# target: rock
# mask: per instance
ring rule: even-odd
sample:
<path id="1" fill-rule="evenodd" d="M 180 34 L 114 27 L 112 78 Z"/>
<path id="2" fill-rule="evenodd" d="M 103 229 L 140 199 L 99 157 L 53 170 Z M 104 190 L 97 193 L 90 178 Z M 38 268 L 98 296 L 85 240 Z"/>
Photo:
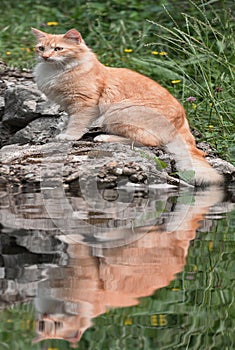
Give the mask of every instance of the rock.
<path id="1" fill-rule="evenodd" d="M 144 157 L 140 154 L 139 149 L 132 149 L 131 145 L 115 144 L 102 144 L 84 141 L 78 141 L 70 143 L 52 142 L 40 145 L 10 145 L 3 147 L 0 151 L 0 158 L 2 163 L 0 182 L 19 183 L 42 183 L 47 187 L 55 186 L 57 182 L 68 184 L 75 182 L 80 186 L 89 188 L 92 192 L 94 188 L 111 188 L 129 182 L 138 184 L 165 183 L 170 183 L 178 186 L 179 180 L 171 177 L 163 171 L 157 171 L 153 155 L 146 146 L 141 148 L 142 152 L 148 156 Z"/>
<path id="2" fill-rule="evenodd" d="M 7 144 L 9 141 L 10 143 L 12 133 L 11 132 L 8 127 L 1 122 L 0 123 L 0 148 Z"/>
<path id="3" fill-rule="evenodd" d="M 53 116 L 54 117 L 41 117 L 36 119 L 31 122 L 24 128 L 16 132 L 9 142 L 11 144 L 16 143 L 23 144 L 31 142 L 38 143 L 48 142 L 48 140 L 52 139 L 61 132 L 64 126 L 68 120 L 68 116 L 64 113 L 57 117 Z"/>
<path id="4" fill-rule="evenodd" d="M 3 97 L 1 95 L 0 97 L 0 120 L 1 120 L 4 113 L 5 103 L 5 101 Z"/>
<path id="5" fill-rule="evenodd" d="M 217 157 L 218 158 L 209 158 L 207 159 L 210 164 L 221 173 L 224 175 L 227 180 L 227 181 L 231 181 L 235 179 L 235 167 L 231 164 L 228 162 Z"/>
<path id="6" fill-rule="evenodd" d="M 5 110 L 3 115 L 2 120 L 5 125 L 10 126 L 14 130 L 20 130 L 32 121 L 39 117 L 44 116 L 55 116 L 58 112 L 59 108 L 53 104 L 49 104 L 44 95 L 40 91 L 35 88 L 29 87 L 22 85 L 17 85 L 16 87 L 8 88 L 5 92 L 4 99 L 5 97 Z"/>

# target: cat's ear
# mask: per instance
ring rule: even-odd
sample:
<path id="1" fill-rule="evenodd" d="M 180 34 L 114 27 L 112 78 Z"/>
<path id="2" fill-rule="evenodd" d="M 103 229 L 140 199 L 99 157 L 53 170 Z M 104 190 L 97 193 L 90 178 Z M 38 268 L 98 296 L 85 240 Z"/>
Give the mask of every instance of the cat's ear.
<path id="1" fill-rule="evenodd" d="M 71 40 L 78 44 L 80 44 L 83 40 L 81 34 L 75 29 L 71 29 L 64 34 L 64 38 L 67 39 Z"/>
<path id="2" fill-rule="evenodd" d="M 32 32 L 35 36 L 37 40 L 39 40 L 46 37 L 47 34 L 42 31 L 39 30 L 34 28 L 31 28 Z"/>

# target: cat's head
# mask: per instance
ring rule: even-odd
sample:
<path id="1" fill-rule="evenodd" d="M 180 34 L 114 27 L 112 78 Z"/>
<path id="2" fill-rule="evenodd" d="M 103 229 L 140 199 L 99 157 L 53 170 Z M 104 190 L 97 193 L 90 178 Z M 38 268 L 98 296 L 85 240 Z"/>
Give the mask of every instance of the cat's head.
<path id="1" fill-rule="evenodd" d="M 52 64 L 57 64 L 62 65 L 74 60 L 81 60 L 84 58 L 84 54 L 90 51 L 84 42 L 80 33 L 76 29 L 72 29 L 68 31 L 64 34 L 49 34 L 37 29 L 33 28 L 32 27 L 32 31 L 35 36 L 37 41 L 36 48 L 36 53 L 40 61 L 45 62 Z"/>

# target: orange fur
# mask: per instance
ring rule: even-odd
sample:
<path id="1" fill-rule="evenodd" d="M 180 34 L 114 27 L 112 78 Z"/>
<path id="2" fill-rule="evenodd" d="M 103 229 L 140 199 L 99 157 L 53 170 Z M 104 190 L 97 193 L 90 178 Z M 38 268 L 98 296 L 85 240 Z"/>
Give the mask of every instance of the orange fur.
<path id="1" fill-rule="evenodd" d="M 115 68 L 107 67 L 100 63 L 94 53 L 87 47 L 80 34 L 73 28 L 65 34 L 57 35 L 48 34 L 33 28 L 32 30 L 38 41 L 36 51 L 40 61 L 35 69 L 35 77 L 38 87 L 52 100 L 59 104 L 71 117 L 66 131 L 57 138 L 61 140 L 78 140 L 86 133 L 93 121 L 100 118 L 105 128 L 109 133 L 125 137 L 147 146 L 164 146 L 175 155 L 178 170 L 192 170 L 196 173 L 193 182 L 197 185 L 223 182 L 223 177 L 207 163 L 204 157 L 204 153 L 196 148 L 195 140 L 190 131 L 184 108 L 165 88 L 149 78 L 131 70 L 123 68 Z M 113 141 L 117 139 L 107 136 L 97 138 L 98 141 Z"/>

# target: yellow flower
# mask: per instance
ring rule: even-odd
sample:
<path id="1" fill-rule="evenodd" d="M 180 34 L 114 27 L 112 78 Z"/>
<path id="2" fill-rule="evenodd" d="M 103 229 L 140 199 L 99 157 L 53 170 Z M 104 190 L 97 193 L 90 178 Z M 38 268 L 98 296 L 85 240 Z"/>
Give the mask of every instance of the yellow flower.
<path id="1" fill-rule="evenodd" d="M 29 48 L 21 48 L 22 51 L 26 51 L 27 53 L 31 52 L 31 49 Z"/>
<path id="2" fill-rule="evenodd" d="M 213 129 L 215 127 L 212 125 L 208 125 L 209 130 L 210 129 Z"/>
<path id="3" fill-rule="evenodd" d="M 164 56 L 168 55 L 167 54 L 167 52 L 160 52 L 159 55 Z"/>
<path id="4" fill-rule="evenodd" d="M 131 49 L 124 49 L 125 54 L 126 53 L 130 53 L 134 51 Z"/>
<path id="5" fill-rule="evenodd" d="M 11 51 L 6 51 L 6 53 L 5 51 L 6 55 L 11 55 Z"/>
<path id="6" fill-rule="evenodd" d="M 177 84 L 181 82 L 181 80 L 179 79 L 177 80 L 172 80 L 171 83 L 173 84 Z"/>
<path id="7" fill-rule="evenodd" d="M 151 54 L 156 55 L 160 54 L 159 53 L 158 51 L 152 51 Z"/>
<path id="8" fill-rule="evenodd" d="M 55 21 L 53 22 L 52 20 L 51 22 L 47 22 L 47 25 L 50 26 L 57 26 L 59 23 Z"/>
<path id="9" fill-rule="evenodd" d="M 132 325 L 133 323 L 131 318 L 128 318 L 124 320 L 124 325 Z"/>
<path id="10" fill-rule="evenodd" d="M 193 103 L 192 102 L 192 107 L 195 111 L 197 108 L 197 104 Z"/>

